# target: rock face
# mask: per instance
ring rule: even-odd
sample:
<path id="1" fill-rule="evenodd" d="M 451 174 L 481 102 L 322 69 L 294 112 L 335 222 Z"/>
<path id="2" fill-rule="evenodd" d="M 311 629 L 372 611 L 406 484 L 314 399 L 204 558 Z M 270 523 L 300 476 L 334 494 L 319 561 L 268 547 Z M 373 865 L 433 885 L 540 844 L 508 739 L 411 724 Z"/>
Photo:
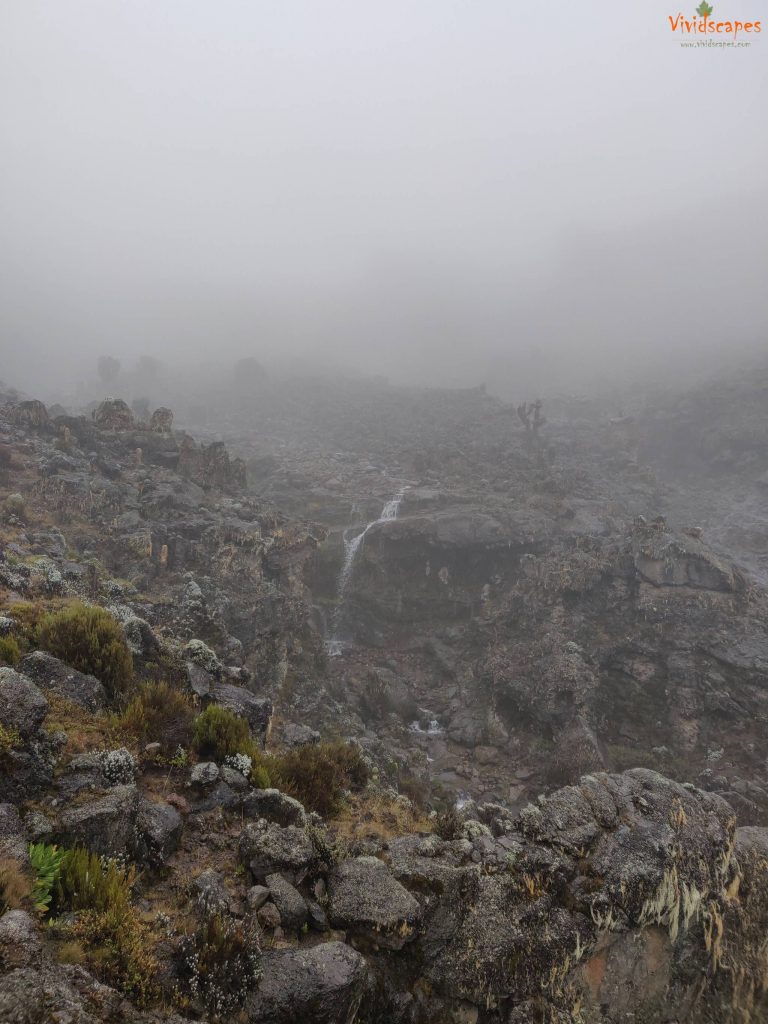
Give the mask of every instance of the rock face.
<path id="1" fill-rule="evenodd" d="M 365 993 L 368 974 L 364 958 L 353 949 L 341 942 L 329 942 L 305 951 L 286 951 L 267 953 L 264 958 L 264 976 L 257 993 L 248 1000 L 245 1008 L 250 1024 L 295 1024 L 298 1020 L 305 1024 L 354 1024 Z"/>

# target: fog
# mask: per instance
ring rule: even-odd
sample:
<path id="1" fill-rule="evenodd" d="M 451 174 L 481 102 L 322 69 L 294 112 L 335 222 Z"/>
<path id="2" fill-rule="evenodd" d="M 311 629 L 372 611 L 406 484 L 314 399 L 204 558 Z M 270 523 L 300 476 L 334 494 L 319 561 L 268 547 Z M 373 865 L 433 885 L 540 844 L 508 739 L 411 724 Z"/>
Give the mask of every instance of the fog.
<path id="1" fill-rule="evenodd" d="M 405 382 L 563 387 L 616 377 L 676 374 L 766 347 L 768 253 L 764 192 L 768 171 L 768 134 L 765 130 L 768 30 L 741 49 L 683 49 L 667 23 L 679 10 L 662 0 L 635 6 L 602 1 L 557 5 L 426 0 L 419 3 L 286 0 L 130 0 L 4 0 L 0 5 L 0 203 L 0 378 L 37 395 L 62 393 L 94 375 L 99 355 L 117 356 L 125 366 L 150 353 L 180 376 L 196 364 L 221 365 L 252 355 L 276 372 L 370 373 Z M 756 0 L 737 0 L 732 17 L 758 19 L 765 12 Z"/>

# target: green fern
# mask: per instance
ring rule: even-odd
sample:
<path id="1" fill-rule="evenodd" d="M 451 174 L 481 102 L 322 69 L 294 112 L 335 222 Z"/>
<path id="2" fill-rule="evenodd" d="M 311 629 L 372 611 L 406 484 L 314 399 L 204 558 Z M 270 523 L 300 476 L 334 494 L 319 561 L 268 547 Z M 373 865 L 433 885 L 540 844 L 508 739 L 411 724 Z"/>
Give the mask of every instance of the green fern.
<path id="1" fill-rule="evenodd" d="M 50 906 L 53 889 L 58 879 L 65 853 L 56 846 L 42 843 L 29 844 L 29 857 L 35 876 L 32 892 L 32 899 L 36 909 L 41 913 L 47 913 Z"/>

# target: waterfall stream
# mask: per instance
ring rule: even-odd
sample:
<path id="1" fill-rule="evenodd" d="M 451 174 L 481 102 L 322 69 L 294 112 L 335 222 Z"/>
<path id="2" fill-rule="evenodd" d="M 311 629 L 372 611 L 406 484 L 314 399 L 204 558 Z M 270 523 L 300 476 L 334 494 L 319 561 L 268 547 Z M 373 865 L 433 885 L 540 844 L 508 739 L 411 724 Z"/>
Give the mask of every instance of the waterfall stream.
<path id="1" fill-rule="evenodd" d="M 343 617 L 345 595 L 352 577 L 356 556 L 368 531 L 377 524 L 397 518 L 406 489 L 404 486 L 393 498 L 386 502 L 379 517 L 367 524 L 363 530 L 353 537 L 348 536 L 348 530 L 344 534 L 344 558 L 337 582 L 337 602 L 332 621 L 332 635 L 326 642 L 326 650 L 330 656 L 340 656 L 343 652 L 343 642 L 338 635 Z"/>

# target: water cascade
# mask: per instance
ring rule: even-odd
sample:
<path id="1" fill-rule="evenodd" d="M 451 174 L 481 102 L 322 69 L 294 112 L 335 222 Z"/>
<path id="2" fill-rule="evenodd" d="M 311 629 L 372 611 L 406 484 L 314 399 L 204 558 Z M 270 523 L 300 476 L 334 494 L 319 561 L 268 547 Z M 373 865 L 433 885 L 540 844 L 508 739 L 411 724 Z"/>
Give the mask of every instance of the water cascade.
<path id="1" fill-rule="evenodd" d="M 396 519 L 403 499 L 406 488 L 404 486 L 393 498 L 386 502 L 379 517 L 367 524 L 363 530 L 353 537 L 348 537 L 348 530 L 344 534 L 344 560 L 338 577 L 337 588 L 337 603 L 332 620 L 333 624 L 332 635 L 326 642 L 326 650 L 330 656 L 337 656 L 342 654 L 344 644 L 338 635 L 343 616 L 344 599 L 351 579 L 357 554 L 368 531 L 374 526 L 380 523 Z"/>

